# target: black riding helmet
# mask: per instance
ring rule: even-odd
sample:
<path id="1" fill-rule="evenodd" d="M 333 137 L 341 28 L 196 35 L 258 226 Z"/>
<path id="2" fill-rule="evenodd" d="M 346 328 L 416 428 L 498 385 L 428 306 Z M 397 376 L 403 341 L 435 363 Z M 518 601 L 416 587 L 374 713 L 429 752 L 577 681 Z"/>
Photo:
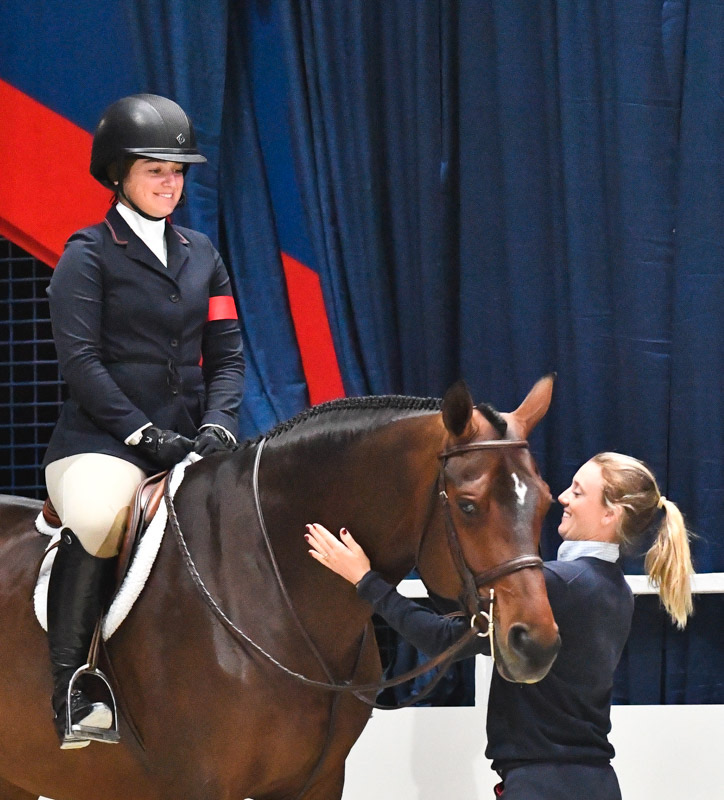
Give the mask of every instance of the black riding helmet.
<path id="1" fill-rule="evenodd" d="M 104 186 L 122 194 L 122 190 L 109 174 L 109 168 L 114 166 L 119 180 L 123 175 L 123 165 L 129 156 L 143 157 L 186 164 L 206 162 L 206 158 L 197 151 L 195 132 L 190 119 L 179 105 L 170 99 L 155 94 L 137 94 L 120 99 L 106 109 L 96 129 L 93 140 L 90 167 L 91 175 Z"/>

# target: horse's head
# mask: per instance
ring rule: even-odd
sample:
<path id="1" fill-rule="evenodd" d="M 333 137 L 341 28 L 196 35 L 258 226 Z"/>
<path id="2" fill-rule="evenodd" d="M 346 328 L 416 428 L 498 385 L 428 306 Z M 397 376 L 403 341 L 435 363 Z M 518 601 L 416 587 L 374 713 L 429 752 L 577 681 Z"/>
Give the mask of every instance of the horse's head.
<path id="1" fill-rule="evenodd" d="M 488 406 L 475 407 L 462 381 L 452 386 L 443 399 L 442 418 L 448 435 L 440 459 L 439 491 L 443 508 L 423 537 L 417 564 L 430 590 L 445 597 L 457 597 L 472 615 L 494 589 L 495 651 L 498 672 L 509 681 L 534 682 L 545 676 L 558 652 L 560 641 L 546 592 L 538 551 L 542 521 L 551 503 L 550 489 L 540 476 L 525 439 L 547 411 L 551 401 L 553 376 L 540 379 L 517 410 L 503 415 Z"/>

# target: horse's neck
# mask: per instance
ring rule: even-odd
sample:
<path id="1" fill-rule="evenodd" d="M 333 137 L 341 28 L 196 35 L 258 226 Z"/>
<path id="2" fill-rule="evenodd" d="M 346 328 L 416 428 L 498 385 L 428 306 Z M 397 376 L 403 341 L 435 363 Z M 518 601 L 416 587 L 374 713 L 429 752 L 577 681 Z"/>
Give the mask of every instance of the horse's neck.
<path id="1" fill-rule="evenodd" d="M 226 459 L 200 461 L 179 490 L 177 505 L 181 527 L 187 532 L 191 553 L 206 586 L 230 619 L 242 621 L 245 630 L 266 631 L 270 607 L 276 609 L 279 626 L 293 632 L 291 605 L 306 631 L 318 638 L 335 629 L 335 652 L 346 653 L 369 618 L 369 607 L 357 601 L 347 585 L 311 558 L 304 537 L 306 523 L 320 522 L 335 532 L 342 526 L 349 528 L 371 558 L 372 564 L 392 583 L 402 578 L 412 567 L 430 506 L 442 437 L 439 415 L 417 415 L 348 436 L 299 436 L 290 443 L 271 439 L 261 452 L 258 474 L 258 514 L 252 477 L 257 448 L 245 448 Z"/>
<path id="2" fill-rule="evenodd" d="M 324 443 L 311 440 L 292 446 L 293 452 L 286 452 L 284 447 L 270 448 L 263 467 L 262 484 L 267 483 L 271 471 L 280 504 L 286 505 L 292 527 L 298 518 L 301 536 L 305 522 L 320 521 L 336 532 L 342 526 L 347 527 L 369 555 L 374 565 L 389 577 L 404 575 L 413 565 L 418 543 L 425 525 L 438 467 L 437 456 L 441 447 L 444 434 L 439 414 L 426 413 L 404 417 L 364 433 Z M 287 526 L 279 535 L 290 535 Z"/>

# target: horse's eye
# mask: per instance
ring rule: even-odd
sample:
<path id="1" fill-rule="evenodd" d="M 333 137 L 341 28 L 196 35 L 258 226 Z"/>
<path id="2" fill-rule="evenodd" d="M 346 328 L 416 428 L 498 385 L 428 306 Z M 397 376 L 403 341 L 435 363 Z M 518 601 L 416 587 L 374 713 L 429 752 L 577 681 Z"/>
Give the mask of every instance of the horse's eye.
<path id="1" fill-rule="evenodd" d="M 469 515 L 473 514 L 476 510 L 476 507 L 474 503 L 470 501 L 459 501 L 458 505 L 460 509 L 464 514 Z"/>

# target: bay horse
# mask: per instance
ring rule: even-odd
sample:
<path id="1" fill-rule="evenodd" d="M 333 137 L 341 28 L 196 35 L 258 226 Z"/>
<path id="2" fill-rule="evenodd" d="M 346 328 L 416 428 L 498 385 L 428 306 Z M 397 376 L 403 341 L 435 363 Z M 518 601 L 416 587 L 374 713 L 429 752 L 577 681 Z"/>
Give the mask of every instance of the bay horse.
<path id="1" fill-rule="evenodd" d="M 372 613 L 350 584 L 319 565 L 306 553 L 305 522 L 318 521 L 334 531 L 348 525 L 387 581 L 398 582 L 415 566 L 431 591 L 474 607 L 465 584 L 484 595 L 494 583 L 497 669 L 509 680 L 534 681 L 544 677 L 560 646 L 537 556 L 541 523 L 551 498 L 524 440 L 551 404 L 551 376 L 539 380 L 517 410 L 503 415 L 486 406 L 475 407 L 463 383 L 451 386 L 442 402 L 391 396 L 334 401 L 312 408 L 233 453 L 210 456 L 189 467 L 172 503 L 180 539 L 167 527 L 155 565 L 137 603 L 104 647 L 100 664 L 113 683 L 119 704 L 121 743 L 61 752 L 52 721 L 50 672 L 45 635 L 34 618 L 31 598 L 45 539 L 34 531 L 39 502 L 5 497 L 0 507 L 0 800 L 34 800 L 40 795 L 62 800 L 336 800 L 342 796 L 345 758 L 369 719 L 370 708 L 355 695 L 302 684 L 284 669 L 318 682 L 370 683 L 380 679 L 381 665 L 374 636 L 364 636 Z M 234 627 L 253 640 L 253 647 L 234 635 L 210 606 L 209 598 Z"/>

